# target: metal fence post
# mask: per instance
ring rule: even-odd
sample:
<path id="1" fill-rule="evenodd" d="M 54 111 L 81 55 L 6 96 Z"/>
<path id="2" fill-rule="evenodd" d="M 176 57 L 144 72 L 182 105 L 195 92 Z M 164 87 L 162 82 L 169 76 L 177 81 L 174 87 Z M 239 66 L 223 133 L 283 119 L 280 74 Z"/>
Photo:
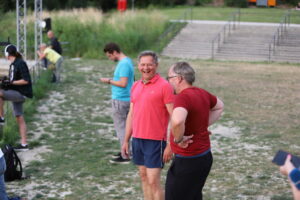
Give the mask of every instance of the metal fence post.
<path id="1" fill-rule="evenodd" d="M 16 7 L 17 15 L 16 19 L 17 29 L 17 47 L 18 51 L 22 54 L 25 60 L 26 60 L 27 56 L 27 42 L 26 37 L 27 39 L 26 24 L 27 24 L 26 17 L 26 0 L 17 0 L 16 3 Z"/>

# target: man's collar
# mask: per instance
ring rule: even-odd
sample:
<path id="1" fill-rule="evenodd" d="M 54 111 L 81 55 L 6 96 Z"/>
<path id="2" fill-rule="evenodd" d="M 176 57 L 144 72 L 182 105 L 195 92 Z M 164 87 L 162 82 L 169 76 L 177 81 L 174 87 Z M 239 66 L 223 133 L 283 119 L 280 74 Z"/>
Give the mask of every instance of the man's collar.
<path id="1" fill-rule="evenodd" d="M 151 78 L 153 79 L 151 79 L 147 81 L 146 81 L 142 79 L 141 81 L 144 85 L 145 84 L 155 83 L 160 77 L 159 73 L 156 73 L 154 77 Z"/>

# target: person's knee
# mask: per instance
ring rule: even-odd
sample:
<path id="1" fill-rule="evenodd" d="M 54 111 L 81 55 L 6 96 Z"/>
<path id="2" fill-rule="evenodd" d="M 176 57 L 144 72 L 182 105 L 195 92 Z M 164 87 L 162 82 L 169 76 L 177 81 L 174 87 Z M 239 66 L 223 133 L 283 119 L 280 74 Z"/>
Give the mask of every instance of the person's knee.
<path id="1" fill-rule="evenodd" d="M 18 123 L 20 124 L 21 123 L 25 123 L 23 115 L 18 115 L 16 116 L 15 116 Z"/>
<path id="2" fill-rule="evenodd" d="M 144 182 L 148 182 L 147 178 L 147 174 L 146 171 L 140 171 L 139 173 L 141 181 Z"/>
<path id="3" fill-rule="evenodd" d="M 160 180 L 158 179 L 159 180 L 152 178 L 153 179 L 149 178 L 151 179 L 148 178 L 148 183 L 152 189 L 156 190 L 160 189 Z"/>

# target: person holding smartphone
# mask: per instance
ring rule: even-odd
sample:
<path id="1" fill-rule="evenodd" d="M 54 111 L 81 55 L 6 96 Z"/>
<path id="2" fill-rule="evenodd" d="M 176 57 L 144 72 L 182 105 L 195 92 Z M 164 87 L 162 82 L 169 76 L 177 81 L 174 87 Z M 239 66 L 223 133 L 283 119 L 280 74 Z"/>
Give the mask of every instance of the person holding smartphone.
<path id="1" fill-rule="evenodd" d="M 284 166 L 283 164 L 280 168 L 280 172 L 284 175 L 288 176 L 289 181 L 291 186 L 294 199 L 295 200 L 300 200 L 300 170 L 294 166 L 292 162 L 291 161 L 292 156 L 290 155 L 288 155 L 285 161 Z"/>

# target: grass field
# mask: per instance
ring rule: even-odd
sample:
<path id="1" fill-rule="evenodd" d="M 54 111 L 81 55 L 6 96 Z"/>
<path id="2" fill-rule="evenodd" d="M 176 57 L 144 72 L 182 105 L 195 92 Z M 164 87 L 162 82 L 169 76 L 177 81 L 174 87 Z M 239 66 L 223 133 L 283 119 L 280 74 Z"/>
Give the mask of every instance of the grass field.
<path id="1" fill-rule="evenodd" d="M 42 18 L 51 17 L 52 21 L 52 28 L 59 40 L 68 43 L 64 48 L 64 55 L 71 57 L 80 57 L 97 59 L 104 44 L 111 41 L 118 42 L 122 47 L 129 54 L 133 55 L 137 52 L 147 48 L 150 49 L 161 50 L 158 39 L 165 31 L 169 27 L 168 19 L 184 19 L 184 12 L 190 7 L 173 7 L 175 8 L 143 9 L 136 9 L 134 12 L 130 11 L 124 13 L 112 12 L 108 14 L 104 14 L 100 11 L 92 8 L 45 12 Z M 283 16 L 287 11 L 287 9 L 275 8 L 243 8 L 241 11 L 241 16 L 240 20 L 246 22 L 270 22 L 279 24 Z M 227 21 L 231 17 L 232 13 L 237 11 L 237 8 L 221 7 L 193 7 L 192 12 L 192 19 L 196 20 L 218 20 Z M 3 27 L 0 33 L 0 41 L 6 41 L 9 36 L 12 43 L 16 43 L 16 17 L 14 12 L 9 12 L 4 14 L 0 12 L 0 27 Z M 27 39 L 27 47 L 28 58 L 34 58 L 34 13 L 28 10 Z M 300 24 L 300 12 L 294 11 L 291 18 L 291 23 L 296 23 Z M 191 19 L 189 11 L 186 15 L 186 19 Z M 43 34 L 44 42 L 48 42 L 45 34 Z M 170 37 L 163 39 L 168 42 Z M 171 38 L 175 34 L 171 32 Z"/>
<path id="2" fill-rule="evenodd" d="M 292 200 L 289 186 L 286 178 L 280 175 L 277 167 L 271 163 L 272 157 L 278 149 L 283 149 L 300 155 L 300 103 L 299 85 L 300 81 L 300 65 L 232 62 L 218 62 L 194 60 L 190 62 L 197 72 L 197 78 L 196 85 L 210 91 L 220 97 L 225 102 L 225 110 L 221 120 L 211 128 L 213 133 L 211 137 L 214 160 L 213 167 L 204 189 L 204 199 L 209 200 L 257 199 Z M 142 195 L 136 168 L 132 165 L 118 165 L 110 164 L 109 160 L 112 153 L 117 151 L 118 143 L 113 135 L 115 135 L 110 114 L 110 90 L 108 85 L 99 83 L 98 77 L 112 76 L 114 63 L 106 60 L 66 60 L 64 79 L 64 83 L 55 87 L 46 99 L 40 101 L 34 122 L 28 125 L 30 131 L 29 141 L 34 142 L 38 145 L 30 151 L 34 156 L 23 155 L 26 162 L 25 171 L 30 179 L 7 184 L 9 193 L 35 200 L 46 199 L 85 200 L 89 199 L 106 200 L 120 199 L 125 200 L 142 199 Z M 168 68 L 176 59 L 161 58 L 159 72 L 165 77 Z M 163 171 L 163 183 L 169 163 Z"/>
<path id="3" fill-rule="evenodd" d="M 190 7 L 178 7 L 176 8 L 169 8 L 161 9 L 161 12 L 168 16 L 169 18 L 174 20 L 181 19 L 185 16 L 183 12 L 186 12 L 186 19 L 190 19 L 192 13 L 192 20 L 214 20 L 225 21 L 229 20 L 233 13 L 238 11 L 238 8 L 222 7 L 193 7 L 191 12 L 187 11 Z M 288 9 L 278 8 L 240 8 L 241 17 L 240 21 L 247 22 L 262 22 L 279 23 L 286 12 L 287 13 Z M 291 14 L 291 23 L 300 24 L 299 14 L 300 12 L 292 11 Z"/>

